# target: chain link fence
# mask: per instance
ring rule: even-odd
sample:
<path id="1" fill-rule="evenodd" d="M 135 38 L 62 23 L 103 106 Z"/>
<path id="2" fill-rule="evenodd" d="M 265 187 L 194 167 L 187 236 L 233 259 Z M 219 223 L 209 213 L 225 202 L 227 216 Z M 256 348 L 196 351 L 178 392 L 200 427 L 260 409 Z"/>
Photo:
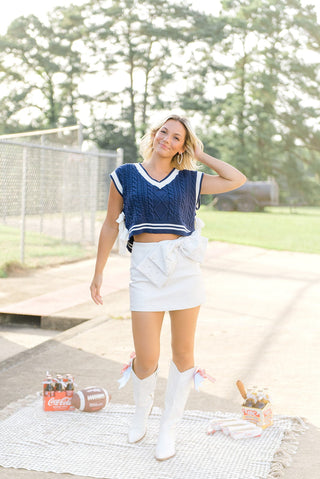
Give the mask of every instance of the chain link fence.
<path id="1" fill-rule="evenodd" d="M 94 151 L 84 152 L 76 148 L 63 146 L 54 146 L 27 142 L 21 139 L 0 139 L 0 224 L 19 230 L 20 240 L 20 258 L 16 259 L 24 264 L 26 243 L 26 232 L 32 232 L 59 239 L 63 242 L 95 244 L 101 223 L 97 222 L 97 212 L 106 210 L 110 182 L 109 173 L 123 162 L 123 153 L 121 149 L 114 151 Z"/>

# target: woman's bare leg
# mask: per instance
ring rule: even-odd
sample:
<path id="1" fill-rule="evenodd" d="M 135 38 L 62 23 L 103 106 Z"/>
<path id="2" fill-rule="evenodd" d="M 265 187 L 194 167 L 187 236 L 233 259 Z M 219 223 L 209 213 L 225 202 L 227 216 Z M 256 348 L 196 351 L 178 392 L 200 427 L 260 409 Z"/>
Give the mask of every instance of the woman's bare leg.
<path id="1" fill-rule="evenodd" d="M 164 312 L 144 312 L 132 311 L 132 328 L 136 357 L 134 361 L 134 371 L 139 379 L 143 379 L 151 375 L 156 370 L 158 363 L 160 352 L 160 335 L 164 316 Z"/>
<path id="2" fill-rule="evenodd" d="M 171 323 L 172 349 L 172 358 L 179 371 L 182 372 L 191 368 L 194 366 L 194 347 L 196 326 L 200 308 L 198 305 L 197 307 L 184 310 L 170 311 Z"/>
<path id="3" fill-rule="evenodd" d="M 160 337 L 161 329 L 164 313 L 160 312 L 132 312 L 132 327 L 136 356 L 133 363 L 132 379 L 133 383 L 134 399 L 136 407 L 135 412 L 132 418 L 128 434 L 128 439 L 129 443 L 134 443 L 140 441 L 146 433 L 147 429 L 147 420 L 152 408 L 157 377 L 157 370 L 160 348 Z"/>
<path id="4" fill-rule="evenodd" d="M 156 458 L 159 460 L 166 460 L 174 456 L 176 451 L 175 448 L 177 425 L 183 414 L 193 380 L 194 374 L 194 342 L 196 326 L 199 311 L 199 307 L 189 309 L 170 312 L 171 320 L 172 348 L 172 360 L 170 365 L 167 386 L 164 411 L 162 415 L 161 420 L 158 440 L 156 448 Z"/>

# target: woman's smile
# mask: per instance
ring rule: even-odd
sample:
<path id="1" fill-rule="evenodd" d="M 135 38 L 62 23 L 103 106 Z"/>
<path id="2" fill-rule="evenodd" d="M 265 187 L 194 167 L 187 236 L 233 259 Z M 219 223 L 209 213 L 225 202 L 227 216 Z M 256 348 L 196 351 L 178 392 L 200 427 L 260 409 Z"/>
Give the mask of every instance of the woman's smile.
<path id="1" fill-rule="evenodd" d="M 158 150 L 158 153 L 163 156 L 167 156 L 174 157 L 178 153 L 184 151 L 184 143 L 186 135 L 185 129 L 183 125 L 179 122 L 174 120 L 169 120 L 156 132 L 154 139 L 154 148 Z"/>
<path id="2" fill-rule="evenodd" d="M 167 150 L 170 148 L 168 146 L 162 143 L 160 143 L 160 147 L 165 149 Z"/>

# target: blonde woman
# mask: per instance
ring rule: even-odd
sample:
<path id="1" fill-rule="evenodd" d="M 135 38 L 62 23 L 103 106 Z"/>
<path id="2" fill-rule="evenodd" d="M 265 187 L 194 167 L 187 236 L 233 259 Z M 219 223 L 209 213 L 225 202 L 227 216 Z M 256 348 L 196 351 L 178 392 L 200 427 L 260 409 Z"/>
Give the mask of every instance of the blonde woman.
<path id="1" fill-rule="evenodd" d="M 102 304 L 101 289 L 104 268 L 110 252 L 120 230 L 120 239 L 131 253 L 130 284 L 130 306 L 132 313 L 132 329 L 136 355 L 130 364 L 134 388 L 134 397 L 136 408 L 128 434 L 128 442 L 134 443 L 142 439 L 146 433 L 148 417 L 152 408 L 160 350 L 160 336 L 164 313 L 168 311 L 171 319 L 172 353 L 163 414 L 161 418 L 159 435 L 155 453 L 157 460 L 166 460 L 175 455 L 176 426 L 183 413 L 196 370 L 194 366 L 194 338 L 200 306 L 205 299 L 200 267 L 204 255 L 207 240 L 200 235 L 200 223 L 196 218 L 196 210 L 199 205 L 200 194 L 214 194 L 226 192 L 241 186 L 246 180 L 245 176 L 234 167 L 205 153 L 201 143 L 186 119 L 176 115 L 171 115 L 142 138 L 140 151 L 143 159 L 141 163 L 124 164 L 113 172 L 106 218 L 101 230 L 94 276 L 91 286 L 91 295 L 96 304 Z M 194 169 L 196 160 L 215 171 L 216 175 L 205 174 Z"/>

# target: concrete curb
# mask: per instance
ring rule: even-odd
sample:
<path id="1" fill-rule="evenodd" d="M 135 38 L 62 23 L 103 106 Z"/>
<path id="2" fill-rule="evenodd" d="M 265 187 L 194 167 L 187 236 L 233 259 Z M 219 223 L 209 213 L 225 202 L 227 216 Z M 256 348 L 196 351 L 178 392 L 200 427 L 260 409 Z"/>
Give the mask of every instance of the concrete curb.
<path id="1" fill-rule="evenodd" d="M 109 320 L 109 319 L 104 316 L 100 316 L 96 318 L 88 321 L 83 321 L 79 324 L 63 331 L 53 338 L 46 341 L 34 347 L 20 353 L 16 354 L 16 355 L 5 360 L 0 362 L 0 373 L 16 366 L 30 359 L 36 355 L 38 355 L 44 352 L 50 348 L 54 347 L 57 342 L 62 342 L 71 338 L 85 331 L 90 330 L 96 327 Z"/>

